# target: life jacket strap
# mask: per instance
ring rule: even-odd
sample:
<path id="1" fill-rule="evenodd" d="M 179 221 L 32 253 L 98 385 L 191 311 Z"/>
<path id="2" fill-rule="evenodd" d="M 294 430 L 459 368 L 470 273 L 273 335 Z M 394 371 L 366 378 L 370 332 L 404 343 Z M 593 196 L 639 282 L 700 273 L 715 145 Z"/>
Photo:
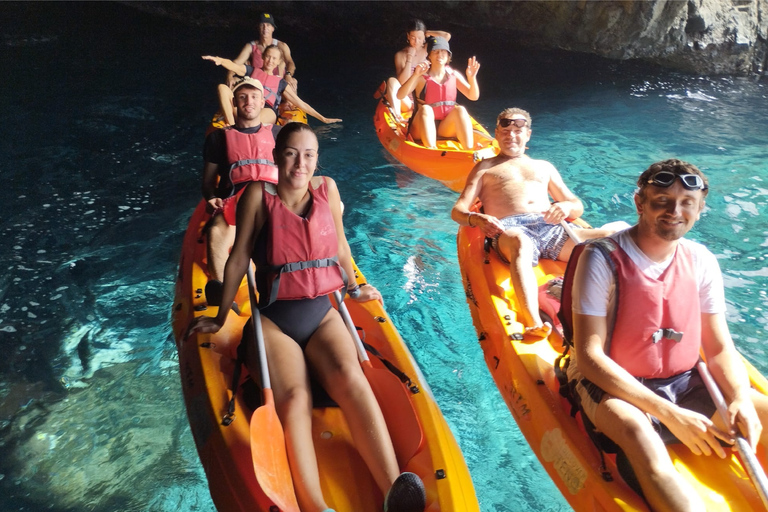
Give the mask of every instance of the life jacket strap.
<path id="1" fill-rule="evenodd" d="M 259 309 L 263 309 L 275 302 L 278 296 L 281 276 L 284 273 L 294 272 L 314 268 L 338 267 L 344 284 L 344 291 L 348 286 L 348 278 L 344 269 L 340 265 L 338 261 L 338 256 L 333 256 L 335 257 L 287 263 L 279 266 L 273 266 L 265 271 L 277 274 L 272 284 L 268 300 L 259 300 Z"/>
<path id="2" fill-rule="evenodd" d="M 239 167 L 253 164 L 258 165 L 264 165 L 275 166 L 274 162 L 268 159 L 245 159 L 243 160 L 239 160 L 235 162 L 231 165 L 229 170 L 230 172 Z"/>

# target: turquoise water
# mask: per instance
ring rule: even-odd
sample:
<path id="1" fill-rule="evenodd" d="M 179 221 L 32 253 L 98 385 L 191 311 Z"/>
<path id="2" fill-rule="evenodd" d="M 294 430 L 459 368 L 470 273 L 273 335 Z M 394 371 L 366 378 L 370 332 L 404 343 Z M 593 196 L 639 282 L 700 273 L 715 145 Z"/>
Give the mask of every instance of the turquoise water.
<path id="1" fill-rule="evenodd" d="M 0 85 L 0 114 L 5 128 L 0 150 L 0 173 L 11 186 L 0 189 L 0 259 L 6 267 L 0 278 L 0 413 L 0 510 L 7 511 L 212 511 L 213 507 L 187 422 L 179 385 L 178 362 L 169 324 L 174 278 L 184 228 L 198 199 L 203 127 L 215 108 L 212 90 L 220 74 L 198 58 L 203 53 L 233 54 L 252 35 L 236 28 L 230 34 L 140 14 L 120 5 L 79 4 L 23 6 L 6 7 L 0 67 L 11 78 Z M 487 127 L 506 106 L 523 106 L 534 115 L 530 155 L 552 161 L 584 201 L 590 223 L 635 219 L 631 198 L 635 177 L 653 161 L 673 156 L 696 162 L 709 176 L 712 188 L 705 214 L 689 236 L 708 244 L 719 259 L 726 279 L 729 323 L 738 347 L 762 372 L 768 372 L 765 350 L 768 236 L 765 222 L 768 169 L 768 106 L 765 80 L 689 77 L 646 66 L 519 49 L 504 54 L 480 38 L 472 42 L 480 63 L 481 99 L 469 109 Z M 455 233 L 449 212 L 457 194 L 392 162 L 377 140 L 371 121 L 375 105 L 371 93 L 389 70 L 395 43 L 344 55 L 362 66 L 322 66 L 343 47 L 342 39 L 318 46 L 312 37 L 297 35 L 289 39 L 298 64 L 301 96 L 326 115 L 344 118 L 343 125 L 319 128 L 323 172 L 337 179 L 346 208 L 345 224 L 353 252 L 366 277 L 384 293 L 387 310 L 419 363 L 465 455 L 484 512 L 570 510 L 519 433 L 484 364 L 464 298 L 456 258 Z M 459 36 L 454 36 L 454 60 L 467 59 Z"/>

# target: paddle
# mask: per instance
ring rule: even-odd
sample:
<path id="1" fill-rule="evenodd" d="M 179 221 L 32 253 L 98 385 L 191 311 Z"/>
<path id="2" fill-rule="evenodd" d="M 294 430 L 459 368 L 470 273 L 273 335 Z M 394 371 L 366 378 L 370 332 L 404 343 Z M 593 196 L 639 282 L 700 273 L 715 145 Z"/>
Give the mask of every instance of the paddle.
<path id="1" fill-rule="evenodd" d="M 366 377 L 375 395 L 384 416 L 397 457 L 399 466 L 403 468 L 418 450 L 423 441 L 423 432 L 407 390 L 401 381 L 392 373 L 385 369 L 373 367 L 340 292 L 336 291 L 334 295 L 338 305 L 338 309 L 356 345 L 361 366 Z"/>
<path id="2" fill-rule="evenodd" d="M 258 351 L 259 363 L 263 392 L 263 404 L 254 411 L 250 421 L 250 440 L 254 471 L 260 487 L 282 512 L 300 512 L 296 499 L 286 451 L 284 433 L 275 408 L 268 367 L 261 319 L 255 294 L 255 280 L 252 266 L 249 261 L 247 276 L 255 342 Z"/>
<path id="3" fill-rule="evenodd" d="M 737 433 L 736 440 L 736 446 L 743 462 L 746 470 L 764 505 L 768 510 L 768 479 L 762 467 L 757 460 L 747 440 L 739 433 Z M 721 417 L 726 425 L 728 424 L 727 404 L 726 404 L 722 394 L 704 362 L 700 361 L 698 364 L 698 370 L 714 402 Z"/>

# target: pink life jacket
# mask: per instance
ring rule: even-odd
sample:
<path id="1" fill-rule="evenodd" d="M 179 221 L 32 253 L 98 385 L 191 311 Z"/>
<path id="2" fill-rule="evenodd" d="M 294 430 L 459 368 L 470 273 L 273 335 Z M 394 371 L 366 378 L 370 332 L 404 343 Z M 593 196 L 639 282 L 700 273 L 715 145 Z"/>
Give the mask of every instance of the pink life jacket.
<path id="1" fill-rule="evenodd" d="M 262 52 L 258 45 L 258 41 L 256 40 L 251 42 L 252 53 L 250 59 L 251 65 L 255 70 L 258 69 L 260 70 L 263 66 Z M 279 41 L 277 39 L 273 38 L 271 46 L 278 46 Z M 273 70 L 273 74 L 279 76 L 279 65 Z"/>
<path id="2" fill-rule="evenodd" d="M 312 198 L 311 210 L 306 217 L 300 217 L 288 209 L 282 202 L 274 185 L 262 183 L 263 201 L 268 216 L 262 229 L 265 235 L 260 253 L 256 255 L 260 298 L 260 309 L 277 300 L 292 300 L 321 297 L 345 287 L 346 276 L 338 262 L 338 240 L 334 221 L 328 200 L 325 178 L 317 189 L 309 188 Z"/>
<path id="3" fill-rule="evenodd" d="M 262 124 L 261 128 L 255 133 L 242 133 L 233 127 L 229 127 L 224 129 L 226 139 L 227 157 L 230 164 L 229 173 L 229 180 L 232 185 L 252 181 L 266 181 L 277 184 L 277 168 L 272 159 L 272 154 L 275 144 L 271 125 Z"/>
<path id="4" fill-rule="evenodd" d="M 438 83 L 430 75 L 424 75 L 426 83 L 422 92 L 422 96 L 423 102 L 433 108 L 436 120 L 443 120 L 456 105 L 457 94 L 456 77 L 452 70 L 447 70 L 448 78 L 443 84 Z"/>
<path id="5" fill-rule="evenodd" d="M 614 272 L 616 287 L 616 299 L 615 322 L 607 343 L 607 355 L 634 376 L 644 378 L 667 378 L 689 370 L 698 363 L 701 344 L 701 317 L 698 287 L 691 250 L 683 244 L 679 244 L 669 266 L 658 279 L 646 276 L 612 238 L 593 241 L 608 259 Z M 563 285 L 561 319 L 567 338 L 572 340 L 572 285 L 577 262 L 586 244 L 581 244 L 575 249 L 569 261 Z"/>
<path id="6" fill-rule="evenodd" d="M 280 84 L 282 80 L 279 76 L 273 75 L 269 75 L 261 69 L 254 68 L 251 77 L 255 78 L 261 82 L 264 88 L 264 98 L 268 106 L 272 108 L 279 106 L 281 99 L 278 93 Z"/>

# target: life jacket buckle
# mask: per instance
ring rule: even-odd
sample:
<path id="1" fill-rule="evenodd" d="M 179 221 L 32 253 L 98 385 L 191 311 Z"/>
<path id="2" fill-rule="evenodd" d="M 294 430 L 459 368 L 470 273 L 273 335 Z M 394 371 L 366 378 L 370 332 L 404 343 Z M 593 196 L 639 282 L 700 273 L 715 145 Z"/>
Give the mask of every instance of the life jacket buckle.
<path id="1" fill-rule="evenodd" d="M 664 328 L 656 331 L 652 336 L 652 342 L 655 344 L 664 339 L 668 339 L 680 343 L 682 339 L 684 333 L 676 331 L 670 328 Z"/>

